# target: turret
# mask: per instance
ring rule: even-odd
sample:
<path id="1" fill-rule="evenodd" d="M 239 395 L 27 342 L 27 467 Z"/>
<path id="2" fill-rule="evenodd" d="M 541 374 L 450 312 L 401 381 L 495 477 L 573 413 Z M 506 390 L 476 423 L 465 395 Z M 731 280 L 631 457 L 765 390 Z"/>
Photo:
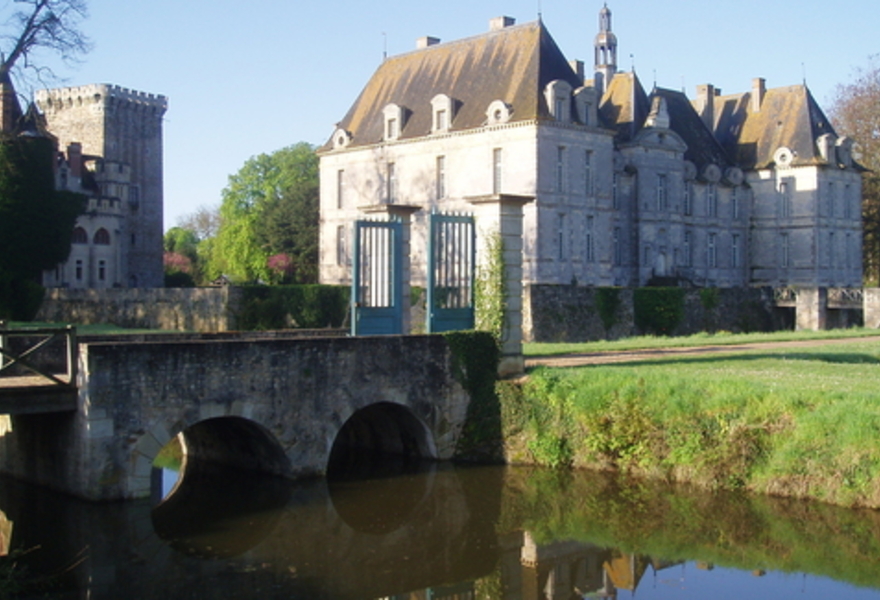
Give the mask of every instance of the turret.
<path id="1" fill-rule="evenodd" d="M 611 30 L 611 12 L 606 3 L 599 13 L 599 32 L 595 39 L 594 84 L 598 93 L 602 94 L 617 71 L 617 40 L 615 35 Z"/>

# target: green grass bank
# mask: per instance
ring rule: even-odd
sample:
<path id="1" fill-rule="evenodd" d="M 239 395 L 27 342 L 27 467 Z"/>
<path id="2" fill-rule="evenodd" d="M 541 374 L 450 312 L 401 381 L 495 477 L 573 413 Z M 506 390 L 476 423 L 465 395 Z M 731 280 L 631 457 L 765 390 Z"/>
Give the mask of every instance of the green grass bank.
<path id="1" fill-rule="evenodd" d="M 670 481 L 688 482 L 709 488 L 747 490 L 781 496 L 811 498 L 841 505 L 880 508 L 880 344 L 855 338 L 844 344 L 755 351 L 733 355 L 714 354 L 591 367 L 534 369 L 524 381 L 498 383 L 503 454 L 507 462 L 618 471 Z"/>

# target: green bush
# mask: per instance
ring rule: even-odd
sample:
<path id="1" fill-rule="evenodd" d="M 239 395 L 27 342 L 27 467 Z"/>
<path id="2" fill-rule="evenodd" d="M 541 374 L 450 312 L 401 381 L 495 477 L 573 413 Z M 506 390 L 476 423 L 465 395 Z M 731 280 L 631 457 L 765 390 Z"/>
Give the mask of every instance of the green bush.
<path id="1" fill-rule="evenodd" d="M 684 290 L 680 288 L 636 288 L 633 295 L 635 325 L 641 332 L 657 335 L 670 335 L 680 323 L 684 314 Z"/>
<path id="2" fill-rule="evenodd" d="M 616 314 L 620 303 L 619 298 L 619 288 L 610 288 L 604 287 L 596 289 L 596 304 L 600 319 L 606 331 L 610 330 L 616 322 Z"/>
<path id="3" fill-rule="evenodd" d="M 350 290 L 349 286 L 338 286 L 309 284 L 305 285 L 271 286 L 243 286 L 241 306 L 237 318 L 238 328 L 244 330 L 266 330 L 275 329 L 343 327 L 347 320 L 349 306 Z"/>

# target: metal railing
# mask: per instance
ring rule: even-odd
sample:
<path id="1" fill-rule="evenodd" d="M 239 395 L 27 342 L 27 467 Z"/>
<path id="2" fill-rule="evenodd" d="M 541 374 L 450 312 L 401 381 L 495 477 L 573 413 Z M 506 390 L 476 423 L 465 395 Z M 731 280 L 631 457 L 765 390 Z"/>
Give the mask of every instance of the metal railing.
<path id="1" fill-rule="evenodd" d="M 862 288 L 828 288 L 827 301 L 829 305 L 833 304 L 836 305 L 857 307 L 861 307 L 863 304 L 864 293 Z"/>
<path id="2" fill-rule="evenodd" d="M 794 305 L 797 301 L 797 289 L 790 287 L 779 287 L 773 289 L 774 301 L 777 305 Z"/>
<path id="3" fill-rule="evenodd" d="M 76 328 L 72 326 L 53 328 L 9 328 L 5 322 L 0 321 L 0 376 L 13 376 L 13 368 L 23 369 L 48 380 L 56 385 L 67 388 L 76 388 L 78 356 Z M 33 359 L 38 352 L 45 349 L 53 342 L 63 338 L 65 342 L 66 374 L 67 381 L 53 373 L 46 367 L 38 366 Z M 18 347 L 13 348 L 11 340 L 15 338 L 30 338 Z"/>

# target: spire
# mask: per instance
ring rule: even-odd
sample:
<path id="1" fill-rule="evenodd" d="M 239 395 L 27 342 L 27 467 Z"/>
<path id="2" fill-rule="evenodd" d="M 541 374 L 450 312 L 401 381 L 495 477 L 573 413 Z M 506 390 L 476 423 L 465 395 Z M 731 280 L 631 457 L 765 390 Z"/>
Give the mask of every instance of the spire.
<path id="1" fill-rule="evenodd" d="M 604 91 L 617 71 L 617 40 L 615 35 L 611 30 L 611 12 L 606 3 L 599 13 L 599 32 L 595 39 L 594 84 L 600 96 Z"/>

